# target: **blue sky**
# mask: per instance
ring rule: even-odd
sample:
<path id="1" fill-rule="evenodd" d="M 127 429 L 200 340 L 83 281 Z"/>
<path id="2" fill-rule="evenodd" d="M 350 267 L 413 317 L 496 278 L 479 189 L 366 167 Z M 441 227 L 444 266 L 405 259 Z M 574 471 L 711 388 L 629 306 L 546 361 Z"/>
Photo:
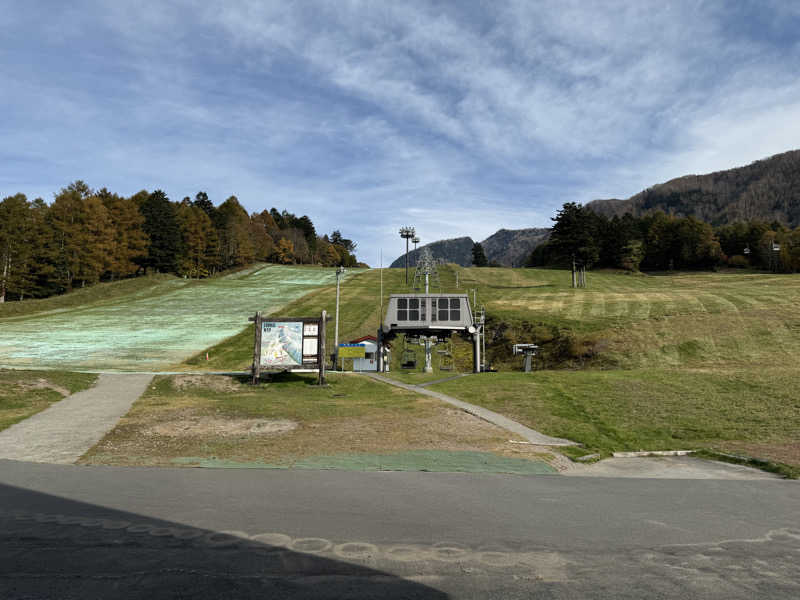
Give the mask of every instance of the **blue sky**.
<path id="1" fill-rule="evenodd" d="M 48 200 L 62 187 L 76 179 L 126 195 L 161 188 L 175 201 L 204 189 L 216 204 L 234 193 L 250 212 L 275 206 L 311 216 L 321 234 L 337 228 L 359 242 L 359 258 L 375 266 L 382 247 L 385 264 L 403 252 L 397 228 L 413 224 L 424 242 L 465 235 L 481 240 L 498 229 L 546 226 L 563 202 L 629 196 L 653 184 L 678 176 L 739 166 L 800 145 L 800 2 L 533 1 L 507 2 L 147 2 L 0 2 L 0 198 L 18 192 Z"/>

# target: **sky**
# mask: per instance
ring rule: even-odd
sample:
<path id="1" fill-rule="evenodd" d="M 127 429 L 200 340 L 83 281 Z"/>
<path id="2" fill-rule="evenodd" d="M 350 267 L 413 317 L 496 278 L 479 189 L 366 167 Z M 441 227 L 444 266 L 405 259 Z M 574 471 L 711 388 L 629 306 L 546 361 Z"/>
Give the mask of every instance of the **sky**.
<path id="1" fill-rule="evenodd" d="M 23 2 L 0 0 L 0 198 L 20 192 L 47 200 L 77 178 L 126 196 L 141 190 L 163 189 L 173 201 L 205 191 L 217 205 L 233 194 L 251 212 L 275 207 L 311 217 L 320 235 L 336 229 L 358 242 L 358 258 L 376 267 L 382 251 L 384 266 L 405 251 L 398 228 L 413 225 L 423 242 L 469 235 L 478 242 L 501 228 L 547 227 L 562 203 L 626 197 L 673 177 L 728 169 L 800 146 L 800 3 L 793 1 L 680 2 L 656 1 L 380 1 L 126 2 Z"/>

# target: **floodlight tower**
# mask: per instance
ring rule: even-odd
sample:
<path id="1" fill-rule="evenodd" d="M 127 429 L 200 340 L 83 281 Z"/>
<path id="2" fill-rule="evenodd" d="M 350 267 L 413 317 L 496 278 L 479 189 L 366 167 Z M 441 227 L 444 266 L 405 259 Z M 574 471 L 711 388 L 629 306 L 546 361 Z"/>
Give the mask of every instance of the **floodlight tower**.
<path id="1" fill-rule="evenodd" d="M 401 227 L 399 231 L 401 238 L 406 239 L 405 269 L 405 280 L 407 286 L 408 284 L 408 264 L 409 240 L 415 237 L 415 231 L 414 227 L 407 227 Z"/>
<path id="2" fill-rule="evenodd" d="M 411 241 L 414 245 L 414 250 L 415 254 L 414 263 L 416 265 L 418 261 L 417 249 L 417 245 L 420 241 L 419 237 L 415 235 L 411 240 Z"/>

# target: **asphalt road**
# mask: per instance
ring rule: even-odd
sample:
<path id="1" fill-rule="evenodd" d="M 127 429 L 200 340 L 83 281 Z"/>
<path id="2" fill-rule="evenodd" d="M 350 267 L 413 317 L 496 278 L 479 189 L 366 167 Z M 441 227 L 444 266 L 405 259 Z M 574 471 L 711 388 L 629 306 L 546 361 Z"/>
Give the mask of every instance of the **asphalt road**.
<path id="1" fill-rule="evenodd" d="M 800 590 L 800 484 L 778 480 L 749 481 L 592 478 L 445 473 L 101 468 L 0 461 L 0 598 L 534 598 L 799 598 Z"/>

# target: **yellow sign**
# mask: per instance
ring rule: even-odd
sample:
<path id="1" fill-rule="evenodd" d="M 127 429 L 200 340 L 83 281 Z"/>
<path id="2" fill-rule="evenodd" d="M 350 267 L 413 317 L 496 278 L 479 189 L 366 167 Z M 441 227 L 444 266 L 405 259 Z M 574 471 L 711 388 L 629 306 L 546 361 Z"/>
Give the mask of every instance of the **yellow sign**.
<path id="1" fill-rule="evenodd" d="M 365 346 L 358 344 L 340 344 L 338 350 L 338 354 L 339 358 L 365 358 Z"/>

